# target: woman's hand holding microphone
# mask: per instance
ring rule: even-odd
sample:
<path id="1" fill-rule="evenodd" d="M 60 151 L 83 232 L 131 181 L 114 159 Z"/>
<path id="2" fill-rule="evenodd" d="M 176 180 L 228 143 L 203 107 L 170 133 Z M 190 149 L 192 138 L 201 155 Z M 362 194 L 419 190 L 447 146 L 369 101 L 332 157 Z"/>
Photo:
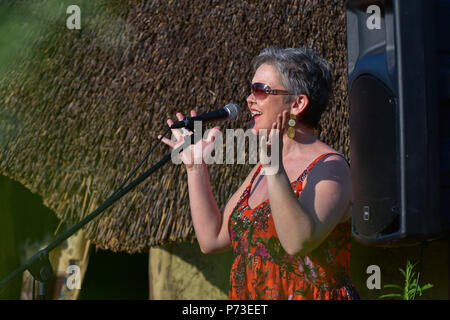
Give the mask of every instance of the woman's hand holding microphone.
<path id="1" fill-rule="evenodd" d="M 206 139 L 202 138 L 194 144 L 190 144 L 182 148 L 182 149 L 179 155 L 182 162 L 184 163 L 187 170 L 199 169 L 199 168 L 203 169 L 206 166 L 205 157 L 211 154 L 211 151 L 214 147 L 215 136 L 220 132 L 220 127 L 213 127 L 208 133 Z M 172 139 L 167 138 L 163 138 L 162 142 L 168 145 L 174 150 L 185 144 L 185 139 L 189 139 L 193 132 L 185 128 L 179 129 L 172 129 Z M 184 120 L 184 116 L 179 112 L 175 115 L 179 121 Z M 197 116 L 196 110 L 192 110 L 190 113 L 191 118 Z M 167 119 L 167 125 L 172 126 L 174 122 L 170 119 Z M 158 136 L 159 139 L 161 136 Z"/>

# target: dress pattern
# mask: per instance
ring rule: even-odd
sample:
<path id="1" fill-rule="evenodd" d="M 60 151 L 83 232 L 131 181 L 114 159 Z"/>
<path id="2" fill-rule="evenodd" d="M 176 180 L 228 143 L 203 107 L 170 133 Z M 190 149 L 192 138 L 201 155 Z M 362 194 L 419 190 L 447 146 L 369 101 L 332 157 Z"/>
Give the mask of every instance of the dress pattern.
<path id="1" fill-rule="evenodd" d="M 282 299 L 305 300 L 328 299 L 343 299 L 348 300 L 359 299 L 358 294 L 349 277 L 349 268 L 351 237 L 351 223 L 347 221 L 337 225 L 321 245 L 306 255 L 288 255 L 282 247 L 276 232 L 268 199 L 252 209 L 248 204 L 248 197 L 254 181 L 261 169 L 260 165 L 230 216 L 228 227 L 234 255 L 230 276 L 229 299 Z M 326 153 L 315 159 L 291 186 L 298 198 L 302 190 L 302 183 L 309 171 L 319 160 L 328 155 L 338 153 Z"/>

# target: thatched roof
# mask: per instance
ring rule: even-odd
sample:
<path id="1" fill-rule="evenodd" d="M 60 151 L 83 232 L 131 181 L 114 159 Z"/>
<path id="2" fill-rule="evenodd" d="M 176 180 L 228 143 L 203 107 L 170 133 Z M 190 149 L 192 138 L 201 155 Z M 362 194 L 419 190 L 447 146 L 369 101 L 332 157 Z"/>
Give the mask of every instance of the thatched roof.
<path id="1" fill-rule="evenodd" d="M 273 46 L 287 47 L 312 46 L 323 56 L 334 63 L 335 96 L 322 122 L 321 139 L 348 155 L 348 134 L 346 88 L 346 58 L 344 1 L 315 1 L 295 0 L 279 1 L 257 0 L 207 1 L 201 0 L 157 1 L 79 1 L 81 10 L 81 30 L 67 30 L 66 25 L 66 9 L 69 3 L 57 6 L 47 15 L 44 8 L 52 8 L 53 0 L 43 0 L 38 4 L 22 8 L 41 28 L 37 36 L 27 40 L 32 46 L 22 51 L 28 54 L 15 57 L 14 65 L 4 66 L 0 89 L 0 172 L 18 181 L 43 198 L 44 203 L 61 218 L 76 223 L 104 201 L 136 165 L 166 126 L 166 118 L 173 117 L 176 110 L 183 110 L 186 114 L 192 107 L 203 113 L 232 101 L 245 108 L 252 73 L 250 62 L 264 47 Z M 154 174 L 86 227 L 86 235 L 100 248 L 132 252 L 147 250 L 150 246 L 167 242 L 192 240 L 194 235 L 189 209 L 186 179 L 183 167 L 168 163 L 163 169 Z M 249 165 L 213 165 L 210 170 L 213 189 L 221 207 L 249 172 Z M 170 151 L 162 144 L 145 164 L 146 169 Z M 248 128 L 249 114 L 226 126 Z"/>

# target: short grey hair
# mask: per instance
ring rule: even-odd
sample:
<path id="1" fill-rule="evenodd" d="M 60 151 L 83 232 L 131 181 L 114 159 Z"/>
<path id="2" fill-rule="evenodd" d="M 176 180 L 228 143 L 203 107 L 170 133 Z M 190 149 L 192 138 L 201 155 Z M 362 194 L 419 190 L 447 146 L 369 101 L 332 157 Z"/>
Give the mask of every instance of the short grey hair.
<path id="1" fill-rule="evenodd" d="M 309 105 L 299 119 L 303 123 L 317 129 L 322 114 L 327 106 L 332 90 L 332 75 L 330 69 L 330 63 L 315 53 L 312 49 L 304 48 L 288 48 L 284 49 L 276 47 L 271 47 L 263 50 L 253 61 L 253 67 L 255 72 L 263 63 L 269 64 L 275 67 L 278 73 L 281 82 L 287 91 L 291 92 L 294 95 L 286 96 L 285 102 L 289 102 L 301 94 L 305 94 L 309 99 Z"/>

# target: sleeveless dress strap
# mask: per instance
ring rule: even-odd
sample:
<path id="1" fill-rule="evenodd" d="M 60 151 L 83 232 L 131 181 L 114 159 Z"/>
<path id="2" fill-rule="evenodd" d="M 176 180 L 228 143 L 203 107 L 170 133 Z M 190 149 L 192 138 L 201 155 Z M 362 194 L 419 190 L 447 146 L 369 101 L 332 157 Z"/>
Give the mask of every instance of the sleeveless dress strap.
<path id="1" fill-rule="evenodd" d="M 306 176 L 318 161 L 319 161 L 323 158 L 329 155 L 338 155 L 342 157 L 347 163 L 350 167 L 350 165 L 347 159 L 341 154 L 333 152 L 329 152 L 321 155 L 314 159 L 295 181 L 297 181 L 301 182 Z M 250 191 L 254 181 L 258 175 L 261 170 L 262 166 L 262 164 L 260 163 L 251 180 L 247 188 L 250 193 Z"/>
<path id="2" fill-rule="evenodd" d="M 260 163 L 258 166 L 258 167 L 255 172 L 249 184 L 248 188 L 250 188 L 253 184 L 254 181 L 258 175 L 262 168 L 262 164 Z"/>
<path id="3" fill-rule="evenodd" d="M 303 181 L 306 176 L 318 161 L 319 161 L 323 158 L 329 155 L 338 155 L 342 157 L 347 163 L 350 167 L 350 165 L 346 158 L 342 155 L 338 153 L 332 152 L 328 152 L 330 153 L 326 153 L 319 156 L 311 162 L 308 166 L 297 179 L 297 181 Z"/>

